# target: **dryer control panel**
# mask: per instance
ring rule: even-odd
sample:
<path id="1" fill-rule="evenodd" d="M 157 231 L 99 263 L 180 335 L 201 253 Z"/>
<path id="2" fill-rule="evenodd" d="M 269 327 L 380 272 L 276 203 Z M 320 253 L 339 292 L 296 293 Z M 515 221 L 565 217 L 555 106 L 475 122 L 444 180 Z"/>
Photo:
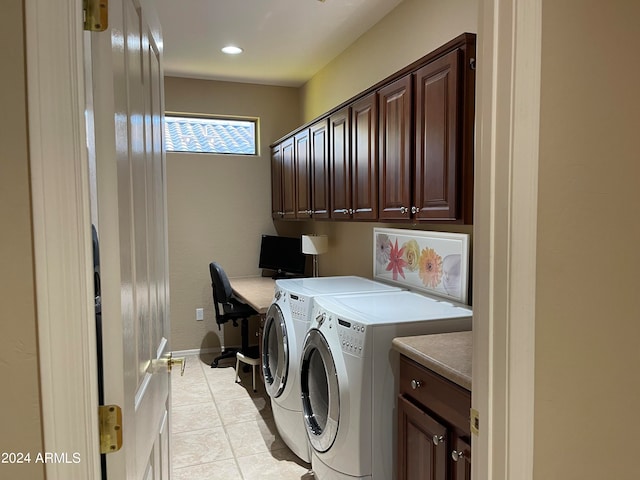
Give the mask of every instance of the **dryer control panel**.
<path id="1" fill-rule="evenodd" d="M 364 352 L 365 338 L 365 325 L 357 322 L 344 320 L 338 317 L 337 320 L 338 334 L 343 352 L 351 354 L 358 357 L 362 357 Z"/>

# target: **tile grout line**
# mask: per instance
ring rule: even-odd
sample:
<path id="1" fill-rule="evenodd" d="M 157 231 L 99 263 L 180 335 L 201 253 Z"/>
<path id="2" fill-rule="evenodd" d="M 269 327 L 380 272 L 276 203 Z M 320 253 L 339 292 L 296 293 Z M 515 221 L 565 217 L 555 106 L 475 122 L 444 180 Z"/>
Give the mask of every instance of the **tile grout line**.
<path id="1" fill-rule="evenodd" d="M 211 385 L 209 381 L 209 377 L 204 370 L 204 363 L 199 361 L 203 374 L 203 375 L 209 391 L 215 408 L 226 438 L 232 453 L 234 462 L 241 478 L 241 480 L 246 480 L 243 473 L 241 469 L 228 432 L 227 427 L 225 423 L 222 419 L 222 416 L 217 404 Z M 234 383 L 237 377 L 237 372 L 233 371 L 235 372 Z M 210 364 L 208 368 L 212 368 Z"/>
<path id="2" fill-rule="evenodd" d="M 196 355 L 193 361 L 197 361 L 200 367 L 200 369 L 208 391 L 210 395 L 210 402 L 212 402 L 220 420 L 220 425 L 225 433 L 225 437 L 229 443 L 229 446 L 231 450 L 234 462 L 239 472 L 242 477 L 242 474 L 235 458 L 235 454 L 232 447 L 227 433 L 221 418 L 219 409 L 218 408 L 213 393 L 209 384 L 207 375 L 204 369 L 204 363 L 200 360 L 200 356 Z M 203 465 L 210 462 L 202 462 L 190 465 L 186 465 L 175 470 L 177 470 L 196 466 Z M 229 459 L 223 459 L 221 460 L 216 460 L 218 461 L 231 460 Z M 209 402 L 202 402 L 203 406 Z M 182 433 L 188 433 L 192 431 L 187 432 L 179 432 Z M 172 402 L 172 410 L 174 406 Z M 198 430 L 192 430 L 195 431 L 200 431 Z"/>

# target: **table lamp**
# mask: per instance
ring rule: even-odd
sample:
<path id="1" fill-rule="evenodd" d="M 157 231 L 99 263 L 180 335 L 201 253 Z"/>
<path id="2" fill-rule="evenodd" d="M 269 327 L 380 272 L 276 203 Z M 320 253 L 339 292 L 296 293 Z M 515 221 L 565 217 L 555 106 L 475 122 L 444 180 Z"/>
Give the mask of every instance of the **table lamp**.
<path id="1" fill-rule="evenodd" d="M 318 277 L 318 264 L 317 255 L 325 253 L 328 251 L 328 239 L 327 235 L 302 235 L 302 253 L 306 254 L 313 255 L 313 277 Z"/>

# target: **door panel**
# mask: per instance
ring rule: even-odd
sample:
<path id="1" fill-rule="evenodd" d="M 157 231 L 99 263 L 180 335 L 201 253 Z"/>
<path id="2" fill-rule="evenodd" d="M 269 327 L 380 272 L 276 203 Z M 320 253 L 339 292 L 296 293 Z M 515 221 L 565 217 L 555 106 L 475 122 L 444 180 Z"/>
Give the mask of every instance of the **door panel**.
<path id="1" fill-rule="evenodd" d="M 347 107 L 331 115 L 329 119 L 330 139 L 331 208 L 331 217 L 337 220 L 346 219 L 350 219 L 351 199 L 351 183 L 350 162 L 349 139 L 349 109 Z"/>
<path id="2" fill-rule="evenodd" d="M 408 400 L 401 394 L 398 398 L 398 480 L 447 480 L 446 468 L 447 464 L 448 440 L 446 427 Z"/>
<path id="3" fill-rule="evenodd" d="M 395 219 L 408 219 L 412 199 L 411 182 L 411 164 L 412 160 L 411 151 L 411 116 L 412 101 L 411 76 L 407 75 L 382 88 L 379 92 L 379 172 L 380 178 L 379 201 L 379 216 L 380 220 Z"/>
<path id="4" fill-rule="evenodd" d="M 275 145 L 271 151 L 271 177 L 272 199 L 272 218 L 279 219 L 283 216 L 282 192 L 282 177 L 283 179 L 282 166 L 281 149 L 280 145 Z"/>
<path id="5" fill-rule="evenodd" d="M 311 180 L 312 216 L 315 218 L 329 218 L 330 178 L 328 129 L 328 121 L 325 119 L 310 127 L 311 157 L 312 178 Z"/>
<path id="6" fill-rule="evenodd" d="M 295 169 L 296 201 L 295 206 L 296 214 L 296 218 L 302 219 L 306 219 L 310 217 L 312 208 L 311 203 L 310 184 L 311 174 L 310 155 L 309 130 L 306 129 L 295 135 Z"/>
<path id="7" fill-rule="evenodd" d="M 102 275 L 105 382 L 105 403 L 119 405 L 123 412 L 123 448 L 107 456 L 107 479 L 139 479 L 168 480 L 170 471 L 169 433 L 170 377 L 167 367 L 170 343 L 166 207 L 166 169 L 163 142 L 163 93 L 162 46 L 159 25 L 148 20 L 152 17 L 146 0 L 112 0 L 109 4 L 109 31 L 102 33 L 93 33 L 91 41 L 92 89 L 95 121 L 97 202 L 103 260 Z"/>
<path id="8" fill-rule="evenodd" d="M 377 130 L 377 95 L 373 93 L 354 103 L 351 108 L 351 143 L 352 155 L 351 159 L 352 185 L 353 190 L 352 197 L 353 219 L 375 220 L 377 216 L 378 189 L 377 166 L 377 145 L 378 141 Z"/>
<path id="9" fill-rule="evenodd" d="M 282 217 L 286 219 L 292 219 L 296 218 L 296 209 L 295 205 L 296 193 L 295 158 L 294 138 L 292 136 L 281 144 L 282 188 Z"/>
<path id="10" fill-rule="evenodd" d="M 420 208 L 417 218 L 451 220 L 459 217 L 458 186 L 455 181 L 458 176 L 459 139 L 458 126 L 459 95 L 458 91 L 460 51 L 456 50 L 430 63 L 416 72 L 416 115 L 417 127 L 416 144 L 415 205 Z"/>
<path id="11" fill-rule="evenodd" d="M 455 450 L 457 455 L 453 463 L 452 474 L 452 480 L 471 480 L 471 443 L 460 437 L 456 437 L 455 442 Z"/>

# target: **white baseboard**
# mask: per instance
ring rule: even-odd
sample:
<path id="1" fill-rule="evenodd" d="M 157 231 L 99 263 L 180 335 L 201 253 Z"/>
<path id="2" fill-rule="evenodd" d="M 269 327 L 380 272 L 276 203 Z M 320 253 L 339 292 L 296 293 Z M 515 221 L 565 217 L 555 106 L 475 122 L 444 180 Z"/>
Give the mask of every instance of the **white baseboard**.
<path id="1" fill-rule="evenodd" d="M 209 348 L 200 348 L 184 350 L 174 351 L 172 353 L 173 356 L 190 356 L 203 354 L 212 353 L 217 354 L 221 352 L 221 347 L 211 347 Z"/>
<path id="2" fill-rule="evenodd" d="M 172 356 L 190 356 L 197 355 L 206 354 L 210 353 L 217 354 L 221 353 L 222 349 L 221 347 L 210 347 L 206 348 L 200 348 L 181 350 L 176 350 L 172 351 Z M 240 345 L 231 345 L 227 348 L 240 348 Z"/>

